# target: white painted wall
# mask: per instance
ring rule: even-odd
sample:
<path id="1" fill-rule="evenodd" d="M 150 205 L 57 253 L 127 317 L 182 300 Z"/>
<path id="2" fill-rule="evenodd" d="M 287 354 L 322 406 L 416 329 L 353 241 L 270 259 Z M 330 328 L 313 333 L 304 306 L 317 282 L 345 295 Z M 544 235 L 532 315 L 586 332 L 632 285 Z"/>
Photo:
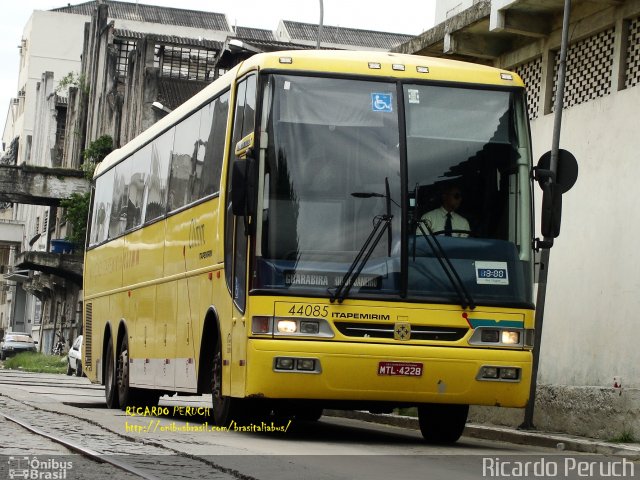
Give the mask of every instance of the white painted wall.
<path id="1" fill-rule="evenodd" d="M 563 199 L 562 232 L 551 252 L 551 256 L 543 334 L 539 383 L 578 386 L 612 386 L 614 376 L 621 376 L 625 387 L 640 387 L 640 356 L 638 311 L 640 307 L 640 251 L 638 239 L 640 232 L 640 199 L 638 184 L 640 176 L 640 137 L 638 109 L 640 105 L 640 85 L 566 109 L 563 117 L 560 146 L 574 154 L 579 162 L 579 177 L 575 186 Z M 546 115 L 531 122 L 535 159 L 551 148 L 553 115 Z"/>
<path id="2" fill-rule="evenodd" d="M 37 84 L 41 80 L 43 72 L 48 71 L 53 72 L 56 83 L 68 73 L 80 71 L 81 58 L 84 34 L 84 25 L 90 18 L 86 16 L 46 11 L 34 11 L 24 28 L 23 38 L 27 40 L 26 55 L 21 65 L 17 89 L 25 88 L 25 98 L 24 111 L 17 118 L 15 124 L 15 133 L 21 136 L 21 145 L 18 163 L 26 162 L 26 135 L 33 135 L 37 94 L 36 90 Z"/>

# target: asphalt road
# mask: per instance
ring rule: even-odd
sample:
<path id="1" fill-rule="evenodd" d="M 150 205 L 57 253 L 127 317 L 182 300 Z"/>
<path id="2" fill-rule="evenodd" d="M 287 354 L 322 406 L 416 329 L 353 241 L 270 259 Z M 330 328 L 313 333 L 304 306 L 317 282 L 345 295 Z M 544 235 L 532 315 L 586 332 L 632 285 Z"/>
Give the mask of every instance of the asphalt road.
<path id="1" fill-rule="evenodd" d="M 123 411 L 106 409 L 103 387 L 89 383 L 87 379 L 62 375 L 34 374 L 0 369 L 0 411 L 36 426 L 52 435 L 61 436 L 112 458 L 123 458 L 150 473 L 149 478 L 175 478 L 292 479 L 455 479 L 510 478 L 608 478 L 607 473 L 634 473 L 623 478 L 640 478 L 640 466 L 629 467 L 623 472 L 617 462 L 611 472 L 611 463 L 624 460 L 592 456 L 586 457 L 550 449 L 463 437 L 453 446 L 426 445 L 418 431 L 350 419 L 324 416 L 317 422 L 291 424 L 287 421 L 258 425 L 242 430 L 231 424 L 224 430 L 215 428 L 209 418 L 210 397 L 163 397 L 157 411 Z M 62 458 L 73 454 L 64 448 L 0 418 L 0 456 L 33 455 Z M 73 473 L 82 475 L 76 478 L 137 478 L 131 474 L 82 460 Z M 582 475 L 578 470 L 581 461 L 593 463 L 591 470 Z"/>

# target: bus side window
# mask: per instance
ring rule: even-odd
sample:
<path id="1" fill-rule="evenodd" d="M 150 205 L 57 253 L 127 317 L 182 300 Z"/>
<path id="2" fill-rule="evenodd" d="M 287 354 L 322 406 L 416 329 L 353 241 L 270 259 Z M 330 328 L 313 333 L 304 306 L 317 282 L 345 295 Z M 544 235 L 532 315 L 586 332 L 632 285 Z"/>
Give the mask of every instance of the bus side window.
<path id="1" fill-rule="evenodd" d="M 177 125 L 175 133 L 174 141 L 171 158 L 171 165 L 169 185 L 169 191 L 168 212 L 173 211 L 191 202 L 190 188 L 190 184 L 197 180 L 198 169 L 202 167 L 198 163 L 198 156 L 199 141 L 198 136 L 202 111 L 198 111 Z"/>
<path id="2" fill-rule="evenodd" d="M 229 92 L 226 92 L 204 108 L 200 125 L 200 147 L 203 152 L 199 152 L 198 156 L 203 159 L 202 171 L 201 175 L 199 192 L 195 193 L 199 199 L 219 192 L 220 176 L 223 159 L 229 103 Z"/>

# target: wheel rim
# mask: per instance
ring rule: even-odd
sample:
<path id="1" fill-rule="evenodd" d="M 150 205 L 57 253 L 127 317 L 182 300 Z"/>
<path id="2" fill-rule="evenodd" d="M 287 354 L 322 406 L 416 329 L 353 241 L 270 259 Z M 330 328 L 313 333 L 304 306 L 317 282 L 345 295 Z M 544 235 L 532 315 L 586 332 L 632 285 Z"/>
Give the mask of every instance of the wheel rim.
<path id="1" fill-rule="evenodd" d="M 128 352 L 125 348 L 121 353 L 118 358 L 117 376 L 118 388 L 122 398 L 124 393 L 124 392 L 128 387 L 129 383 L 128 360 Z"/>

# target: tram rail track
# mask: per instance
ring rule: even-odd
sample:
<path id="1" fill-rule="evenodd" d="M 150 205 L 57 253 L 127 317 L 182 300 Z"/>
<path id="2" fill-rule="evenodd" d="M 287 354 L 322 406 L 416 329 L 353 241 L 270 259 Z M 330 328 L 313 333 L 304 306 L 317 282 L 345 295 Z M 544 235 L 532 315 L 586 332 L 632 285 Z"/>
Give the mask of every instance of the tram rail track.
<path id="1" fill-rule="evenodd" d="M 162 480 L 170 478 L 208 478 L 224 480 L 258 480 L 233 469 L 222 466 L 208 459 L 178 451 L 148 438 L 140 439 L 117 433 L 97 423 L 79 416 L 63 412 L 50 410 L 0 394 L 0 412 L 0 416 L 34 434 L 54 442 L 87 459 L 100 463 L 105 463 L 136 477 L 151 480 Z M 63 434 L 60 425 L 73 425 L 77 428 L 68 428 Z M 13 407 L 17 414 L 1 411 Z"/>
<path id="2" fill-rule="evenodd" d="M 0 411 L 0 415 L 9 421 L 19 425 L 29 431 L 64 446 L 70 450 L 100 463 L 108 463 L 122 470 L 148 480 L 159 480 L 159 478 L 123 462 L 116 458 L 111 458 L 107 456 L 88 448 L 81 446 L 69 441 L 48 433 L 26 422 Z"/>

